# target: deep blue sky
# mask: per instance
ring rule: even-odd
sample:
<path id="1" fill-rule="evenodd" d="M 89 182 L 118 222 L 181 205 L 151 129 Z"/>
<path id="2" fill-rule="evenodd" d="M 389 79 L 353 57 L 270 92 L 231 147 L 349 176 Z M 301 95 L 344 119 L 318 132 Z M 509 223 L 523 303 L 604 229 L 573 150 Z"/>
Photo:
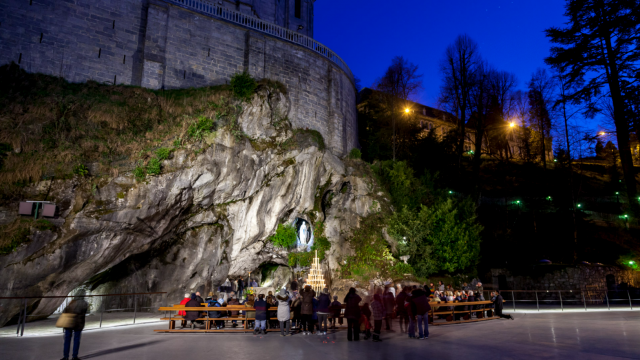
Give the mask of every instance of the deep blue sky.
<path id="1" fill-rule="evenodd" d="M 375 0 L 316 0 L 315 5 L 315 38 L 332 49 L 347 62 L 355 76 L 361 78 L 363 87 L 369 86 L 384 73 L 394 56 L 401 55 L 419 66 L 424 82 L 424 89 L 417 100 L 427 105 L 436 106 L 441 80 L 439 72 L 439 62 L 442 58 L 446 47 L 452 42 L 458 34 L 467 33 L 479 44 L 481 55 L 497 68 L 515 73 L 519 81 L 519 88 L 526 89 L 526 83 L 537 67 L 545 67 L 543 59 L 549 55 L 550 44 L 542 31 L 550 26 L 564 26 L 564 0 L 522 0 L 496 1 L 446 0 L 442 1 L 428 0 L 385 1 Z"/>

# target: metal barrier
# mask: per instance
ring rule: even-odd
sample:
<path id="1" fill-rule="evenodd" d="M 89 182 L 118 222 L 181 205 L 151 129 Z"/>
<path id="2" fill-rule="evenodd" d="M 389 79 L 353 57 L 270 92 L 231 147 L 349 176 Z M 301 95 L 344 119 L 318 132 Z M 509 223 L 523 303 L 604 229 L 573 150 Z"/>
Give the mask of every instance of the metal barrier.
<path id="1" fill-rule="evenodd" d="M 521 306 L 521 310 L 535 310 L 540 311 L 541 306 L 550 305 L 558 310 L 563 311 L 571 307 L 575 308 L 577 307 L 586 311 L 590 308 L 593 310 L 604 310 L 606 305 L 606 310 L 616 310 L 624 308 L 634 309 L 634 302 L 636 302 L 636 308 L 640 310 L 640 289 L 626 290 L 603 290 L 585 289 L 583 290 L 502 290 L 498 292 L 503 296 L 504 304 L 504 309 L 508 308 L 507 303 L 511 303 L 512 310 L 517 312 L 516 302 L 533 304 L 531 303 L 535 302 L 536 307 L 528 309 Z M 517 296 L 522 297 L 522 299 L 516 299 Z"/>
<path id="2" fill-rule="evenodd" d="M 166 1 L 203 14 L 221 19 L 279 38 L 299 45 L 315 52 L 327 58 L 340 67 L 348 76 L 354 83 L 353 75 L 347 64 L 337 54 L 321 43 L 308 36 L 297 33 L 297 32 L 243 13 L 222 7 L 204 0 L 166 0 Z"/>
<path id="3" fill-rule="evenodd" d="M 166 292 L 153 292 L 149 293 L 137 293 L 115 294 L 93 295 L 82 295 L 82 298 L 93 305 L 92 299 L 101 299 L 98 310 L 89 312 L 95 314 L 99 313 L 99 321 L 95 320 L 96 326 L 93 328 L 102 328 L 105 314 L 110 314 L 132 312 L 132 318 L 130 324 L 136 324 L 136 320 L 142 312 L 153 312 L 155 319 L 159 303 L 166 303 Z M 16 336 L 23 336 L 28 317 L 44 317 L 40 314 L 32 315 L 28 314 L 29 299 L 39 299 L 64 298 L 63 302 L 54 313 L 50 315 L 60 315 L 73 298 L 79 297 L 77 294 L 70 296 L 46 296 L 24 297 L 0 297 L 0 300 L 15 300 L 21 302 L 20 307 L 16 332 Z M 128 319 L 124 316 L 115 326 L 128 325 Z M 110 305 L 117 305 L 109 309 Z M 112 301 L 117 298 L 118 301 Z M 156 298 L 160 295 L 160 299 Z"/>

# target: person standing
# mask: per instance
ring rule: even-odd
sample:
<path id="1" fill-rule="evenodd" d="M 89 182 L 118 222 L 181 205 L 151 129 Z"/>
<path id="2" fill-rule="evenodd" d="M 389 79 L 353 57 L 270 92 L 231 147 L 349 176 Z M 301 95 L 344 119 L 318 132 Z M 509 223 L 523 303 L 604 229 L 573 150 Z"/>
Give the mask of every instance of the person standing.
<path id="1" fill-rule="evenodd" d="M 416 322 L 418 326 L 418 339 L 426 339 L 429 337 L 428 324 L 428 315 L 431 308 L 427 294 L 423 289 L 418 288 L 412 291 L 411 302 L 415 305 L 414 309 L 415 309 Z"/>
<path id="2" fill-rule="evenodd" d="M 392 328 L 392 321 L 395 304 L 395 298 L 392 292 L 387 287 L 383 296 L 383 299 L 386 311 L 386 316 L 385 320 L 386 324 L 386 330 L 390 331 L 394 331 Z"/>
<path id="3" fill-rule="evenodd" d="M 255 310 L 255 324 L 254 335 L 260 333 L 266 336 L 266 327 L 267 317 L 269 305 L 265 300 L 264 294 L 259 294 L 258 300 L 254 302 L 253 306 Z"/>
<path id="4" fill-rule="evenodd" d="M 237 282 L 237 292 L 238 298 L 242 298 L 243 293 L 245 284 L 242 277 L 239 277 L 238 281 Z"/>
<path id="5" fill-rule="evenodd" d="M 319 325 L 319 330 L 320 334 L 325 335 L 327 334 L 328 318 L 330 311 L 329 309 L 331 304 L 331 299 L 328 288 L 324 288 L 322 293 L 318 297 L 318 312 L 317 310 Z M 322 328 L 324 324 L 324 329 Z"/>
<path id="6" fill-rule="evenodd" d="M 279 323 L 281 334 L 281 336 L 287 336 L 291 335 L 291 328 L 290 315 L 291 311 L 290 307 L 291 299 L 288 292 L 283 288 L 276 296 L 277 304 L 278 308 L 277 312 L 277 316 Z"/>
<path id="7" fill-rule="evenodd" d="M 342 305 L 338 300 L 338 296 L 333 296 L 333 301 L 330 306 L 331 318 L 330 320 L 332 325 L 331 327 L 336 330 L 336 322 L 337 322 L 342 325 L 341 311 L 342 313 Z"/>
<path id="8" fill-rule="evenodd" d="M 356 288 L 350 287 L 348 294 L 344 297 L 344 302 L 346 306 L 345 311 L 345 316 L 347 319 L 348 329 L 347 336 L 349 341 L 356 340 L 354 341 L 359 341 L 359 330 L 360 308 L 359 303 L 363 300 L 360 296 L 356 294 Z"/>
<path id="9" fill-rule="evenodd" d="M 313 333 L 312 323 L 313 311 L 313 299 L 316 295 L 315 291 L 308 285 L 306 285 L 301 294 L 302 296 L 301 309 L 302 325 L 303 335 L 309 335 Z"/>
<path id="10" fill-rule="evenodd" d="M 74 321 L 73 322 L 73 326 L 67 328 L 63 328 L 64 334 L 63 360 L 68 360 L 70 351 L 71 339 L 73 336 L 73 343 L 72 360 L 79 360 L 78 356 L 81 338 L 81 334 L 85 326 L 85 317 L 89 307 L 87 302 L 83 298 L 83 296 L 78 296 L 64 309 L 63 313 L 68 314 L 73 314 Z"/>
<path id="11" fill-rule="evenodd" d="M 399 319 L 400 327 L 400 331 L 404 333 L 408 332 L 409 318 L 404 306 L 408 296 L 409 296 L 410 289 L 407 285 L 396 297 L 396 313 Z M 405 324 L 405 328 L 403 330 L 403 320 Z"/>
<path id="12" fill-rule="evenodd" d="M 375 294 L 371 306 L 372 314 L 374 323 L 373 342 L 381 342 L 380 336 L 382 324 L 382 320 L 386 317 L 386 312 L 385 307 L 379 294 Z M 398 297 L 404 293 L 403 291 Z M 404 308 L 404 301 L 402 307 Z M 404 314 L 404 309 L 402 310 Z"/>

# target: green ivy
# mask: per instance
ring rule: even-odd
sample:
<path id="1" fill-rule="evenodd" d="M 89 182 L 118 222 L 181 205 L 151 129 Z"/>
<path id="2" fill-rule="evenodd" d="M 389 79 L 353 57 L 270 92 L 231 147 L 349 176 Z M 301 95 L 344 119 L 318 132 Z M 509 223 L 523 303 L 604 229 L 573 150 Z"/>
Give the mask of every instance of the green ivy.
<path id="1" fill-rule="evenodd" d="M 356 148 L 354 148 L 350 151 L 349 156 L 349 158 L 352 159 L 361 159 L 361 156 L 362 154 L 360 150 Z"/>
<path id="2" fill-rule="evenodd" d="M 257 86 L 257 82 L 246 72 L 238 73 L 232 76 L 230 83 L 233 92 L 236 97 L 242 100 L 249 100 L 254 92 Z"/>
<path id="3" fill-rule="evenodd" d="M 160 161 L 168 159 L 172 151 L 172 149 L 168 148 L 161 148 L 157 150 L 156 151 L 156 155 L 157 157 Z"/>
<path id="4" fill-rule="evenodd" d="M 157 158 L 152 158 L 149 162 L 147 166 L 147 173 L 151 175 L 159 175 L 161 172 L 161 164 L 159 159 Z"/>
<path id="5" fill-rule="evenodd" d="M 86 176 L 89 172 L 87 168 L 82 164 L 78 164 L 80 165 L 76 165 L 73 169 L 73 173 L 76 175 L 82 176 L 82 177 Z"/>
<path id="6" fill-rule="evenodd" d="M 287 225 L 279 224 L 274 235 L 269 238 L 269 241 L 274 244 L 274 246 L 281 248 L 289 248 L 293 247 L 296 243 L 297 239 L 296 231 L 295 227 L 291 225 Z"/>
<path id="7" fill-rule="evenodd" d="M 145 179 L 147 172 L 146 167 L 145 167 L 142 165 L 138 165 L 134 170 L 134 177 L 135 177 L 137 181 L 142 181 Z"/>

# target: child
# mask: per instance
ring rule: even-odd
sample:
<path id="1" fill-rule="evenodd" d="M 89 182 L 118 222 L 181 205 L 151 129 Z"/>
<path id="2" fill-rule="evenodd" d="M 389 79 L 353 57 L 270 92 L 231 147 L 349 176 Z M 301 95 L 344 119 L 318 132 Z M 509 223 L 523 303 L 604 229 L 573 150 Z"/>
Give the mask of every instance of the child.
<path id="1" fill-rule="evenodd" d="M 342 305 L 338 300 L 338 296 L 333 296 L 333 300 L 334 300 L 331 304 L 329 309 L 331 314 L 331 318 L 330 319 L 331 323 L 331 327 L 332 329 L 336 329 L 335 323 L 337 318 L 341 324 L 342 320 L 341 315 L 342 309 Z"/>

